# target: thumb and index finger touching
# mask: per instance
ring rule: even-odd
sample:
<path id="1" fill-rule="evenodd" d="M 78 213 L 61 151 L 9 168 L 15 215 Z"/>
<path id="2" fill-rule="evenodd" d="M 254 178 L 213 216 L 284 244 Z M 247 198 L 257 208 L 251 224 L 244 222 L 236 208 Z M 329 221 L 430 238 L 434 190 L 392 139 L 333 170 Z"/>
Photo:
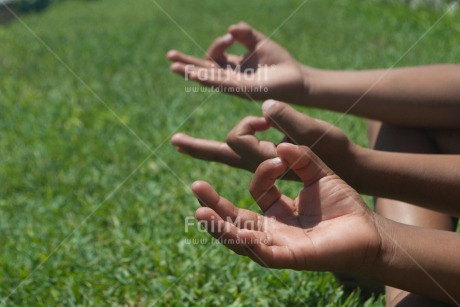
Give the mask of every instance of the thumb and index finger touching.
<path id="1" fill-rule="evenodd" d="M 281 176 L 284 176 L 289 169 L 295 173 L 300 179 L 307 186 L 328 175 L 333 173 L 320 158 L 307 147 L 286 143 L 281 143 L 276 147 L 277 158 L 267 160 L 260 164 L 255 173 L 251 185 L 251 194 L 264 212 L 281 198 L 281 194 L 275 185 L 275 181 Z M 274 127 L 286 135 L 290 139 L 298 144 L 298 140 L 302 141 L 304 136 L 300 127 L 308 129 L 309 124 L 317 125 L 319 124 L 316 120 L 298 112 L 287 104 L 268 99 L 263 105 L 263 111 L 265 119 Z"/>
<path id="2" fill-rule="evenodd" d="M 283 143 L 277 146 L 277 152 L 279 157 L 267 160 L 260 164 L 253 177 L 250 187 L 251 193 L 261 209 L 265 212 L 274 204 L 279 202 L 283 196 L 274 183 L 281 176 L 289 169 L 293 171 L 301 180 L 305 186 L 309 186 L 322 178 L 334 173 L 307 147 L 287 143 Z"/>
<path id="3" fill-rule="evenodd" d="M 265 39 L 264 35 L 258 32 L 245 22 L 241 22 L 230 26 L 226 34 L 215 39 L 214 41 L 208 49 L 206 53 L 206 59 L 217 63 L 221 63 L 226 61 L 225 52 L 235 41 L 243 45 L 250 51 L 254 50 L 259 42 Z"/>
<path id="4" fill-rule="evenodd" d="M 258 32 L 245 22 L 241 22 L 230 26 L 226 34 L 215 39 L 206 52 L 205 60 L 184 54 L 176 50 L 170 50 L 167 54 L 168 59 L 174 63 L 171 66 L 172 71 L 179 73 L 183 73 L 185 65 L 192 65 L 204 68 L 210 68 L 213 62 L 220 64 L 226 63 L 226 57 L 225 52 L 235 41 L 243 45 L 250 51 L 254 50 L 259 42 L 265 39 L 264 35 Z"/>

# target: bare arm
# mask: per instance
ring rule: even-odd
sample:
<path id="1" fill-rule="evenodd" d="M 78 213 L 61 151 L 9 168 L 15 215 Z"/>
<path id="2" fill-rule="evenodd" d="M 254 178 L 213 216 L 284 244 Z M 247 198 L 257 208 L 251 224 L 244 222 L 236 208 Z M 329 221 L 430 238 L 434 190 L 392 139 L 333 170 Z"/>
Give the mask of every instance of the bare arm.
<path id="1" fill-rule="evenodd" d="M 454 305 L 460 305 L 460 296 L 458 290 L 460 279 L 460 258 L 458 254 L 460 250 L 460 237 L 458 233 L 422 228 L 398 223 L 386 219 L 375 214 L 376 221 L 382 240 L 382 252 L 368 272 L 363 272 L 364 275 L 378 282 L 424 296 L 429 297 Z"/>
<path id="2" fill-rule="evenodd" d="M 308 83 L 309 92 L 297 102 L 299 104 L 348 113 L 397 125 L 433 128 L 460 128 L 460 65 L 433 65 L 426 66 L 380 70 L 358 71 L 329 71 L 303 67 L 304 80 Z"/>
<path id="3" fill-rule="evenodd" d="M 350 170 L 350 183 L 359 191 L 365 194 L 394 199 L 421 205 L 428 208 L 455 216 L 460 216 L 460 194 L 459 190 L 460 182 L 460 155 L 440 155 L 397 153 L 379 151 L 357 147 L 356 152 L 357 160 L 356 177 Z"/>

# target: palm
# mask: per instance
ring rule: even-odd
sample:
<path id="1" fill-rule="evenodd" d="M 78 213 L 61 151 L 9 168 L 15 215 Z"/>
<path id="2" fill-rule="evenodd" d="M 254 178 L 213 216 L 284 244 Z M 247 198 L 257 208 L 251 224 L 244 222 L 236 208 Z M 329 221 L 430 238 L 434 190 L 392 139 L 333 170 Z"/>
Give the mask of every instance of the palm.
<path id="1" fill-rule="evenodd" d="M 355 250 L 366 247 L 373 241 L 368 238 L 369 233 L 375 231 L 372 224 L 368 222 L 368 211 L 357 197 L 346 196 L 355 192 L 336 176 L 323 178 L 311 185 L 303 189 L 295 200 L 283 196 L 265 212 L 264 216 L 268 217 L 263 229 L 256 235 L 260 239 L 269 238 L 266 242 L 273 252 L 273 262 L 280 264 L 280 268 L 288 268 L 300 270 L 308 267 L 317 270 L 326 270 L 337 271 L 344 267 L 356 266 L 364 263 L 368 256 Z M 340 263 L 335 263 L 339 254 L 341 259 Z"/>
<path id="2" fill-rule="evenodd" d="M 285 49 L 267 38 L 260 42 L 244 56 L 230 55 L 225 56 L 226 61 L 219 64 L 224 68 L 232 68 L 233 72 L 227 72 L 231 75 L 231 80 L 235 80 L 236 85 L 240 87 L 244 86 L 253 88 L 258 87 L 266 88 L 269 91 L 251 92 L 245 93 L 256 99 L 267 99 L 271 98 L 285 100 L 289 100 L 293 97 L 297 97 L 303 93 L 304 89 L 303 77 L 301 67 L 291 56 Z"/>
<path id="3" fill-rule="evenodd" d="M 338 271 L 355 270 L 371 264 L 380 246 L 380 237 L 373 223 L 372 214 L 356 192 L 332 172 L 311 152 L 306 152 L 304 148 L 289 144 L 278 145 L 278 155 L 284 159 L 282 164 L 277 159 L 264 161 L 256 171 L 250 190 L 254 198 L 264 213 L 258 214 L 249 210 L 239 209 L 218 195 L 208 184 L 199 181 L 193 188 L 195 193 L 206 207 L 197 210 L 197 218 L 202 221 L 211 221 L 221 223 L 226 226 L 218 230 L 208 227 L 208 231 L 225 245 L 237 253 L 247 256 L 261 265 L 276 268 L 287 268 L 301 270 L 321 270 Z M 286 171 L 287 167 L 291 168 L 305 183 L 297 198 L 293 200 L 282 194 L 274 184 L 274 180 Z"/>

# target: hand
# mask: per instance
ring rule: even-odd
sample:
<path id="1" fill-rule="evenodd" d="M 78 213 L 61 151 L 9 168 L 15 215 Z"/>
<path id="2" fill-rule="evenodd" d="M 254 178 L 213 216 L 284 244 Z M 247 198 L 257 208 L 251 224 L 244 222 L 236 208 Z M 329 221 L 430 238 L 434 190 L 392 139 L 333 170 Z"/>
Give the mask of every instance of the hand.
<path id="1" fill-rule="evenodd" d="M 229 133 L 227 137 L 226 143 L 203 139 L 194 138 L 180 133 L 173 136 L 171 140 L 172 144 L 176 147 L 179 152 L 190 155 L 193 157 L 204 160 L 219 162 L 235 167 L 245 169 L 249 171 L 254 172 L 260 163 L 267 159 L 277 157 L 276 146 L 272 142 L 262 141 L 256 138 L 255 133 L 269 129 L 270 125 L 264 118 L 249 116 L 239 122 Z"/>
<path id="2" fill-rule="evenodd" d="M 284 103 L 269 100 L 264 103 L 263 110 L 265 118 L 251 117 L 244 118 L 228 135 L 226 143 L 203 139 L 194 138 L 183 134 L 175 134 L 171 141 L 178 151 L 199 159 L 218 162 L 253 172 L 261 162 L 277 156 L 275 144 L 257 139 L 256 133 L 273 127 L 282 132 L 286 137 L 282 140 L 294 144 L 310 146 L 313 151 L 319 156 L 337 173 L 348 182 L 354 183 L 354 175 L 357 171 L 357 158 L 361 148 L 350 141 L 341 130 L 323 121 L 317 120 L 297 111 Z M 282 178 L 296 180 L 300 180 L 294 173 L 289 172 Z"/>
<path id="3" fill-rule="evenodd" d="M 274 143 L 257 139 L 255 135 L 258 132 L 264 131 L 270 128 L 269 122 L 264 118 L 249 116 L 242 120 L 229 132 L 226 142 L 219 142 L 210 140 L 195 138 L 180 133 L 173 136 L 171 140 L 172 143 L 180 153 L 187 154 L 198 159 L 223 163 L 233 167 L 239 168 L 254 172 L 260 163 L 268 159 L 277 157 L 276 146 Z M 300 180 L 293 172 L 289 172 L 282 178 L 294 180 Z"/>
<path id="4" fill-rule="evenodd" d="M 315 155 L 307 148 L 289 144 L 280 144 L 277 148 L 278 158 L 265 161 L 256 170 L 250 188 L 251 194 L 261 209 L 262 214 L 238 208 L 222 197 L 207 183 L 200 181 L 194 183 L 192 189 L 203 207 L 197 210 L 196 217 L 206 228 L 208 232 L 237 254 L 248 256 L 260 265 L 273 268 L 285 268 L 299 270 L 310 270 L 356 272 L 370 267 L 380 252 L 382 238 L 377 230 L 373 213 L 367 207 L 357 193 L 337 176 Z M 304 187 L 294 201 L 281 193 L 275 184 L 275 179 L 285 172 L 289 167 L 304 181 Z"/>
<path id="5" fill-rule="evenodd" d="M 212 44 L 206 53 L 205 59 L 201 59 L 172 50 L 168 52 L 167 57 L 172 63 L 171 70 L 203 85 L 219 89 L 225 92 L 229 92 L 247 99 L 266 99 L 271 98 L 300 103 L 308 92 L 308 81 L 304 76 L 307 69 L 301 65 L 283 48 L 279 45 L 255 30 L 245 23 L 241 22 L 229 27 L 228 34 L 217 38 Z M 234 55 L 224 53 L 235 41 L 243 45 L 249 50 L 245 56 Z"/>

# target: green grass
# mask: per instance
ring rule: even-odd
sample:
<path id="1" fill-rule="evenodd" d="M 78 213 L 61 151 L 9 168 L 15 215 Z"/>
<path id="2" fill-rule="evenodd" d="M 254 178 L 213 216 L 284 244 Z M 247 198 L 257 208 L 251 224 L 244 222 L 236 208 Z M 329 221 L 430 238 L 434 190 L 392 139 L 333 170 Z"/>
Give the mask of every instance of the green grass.
<path id="1" fill-rule="evenodd" d="M 212 183 L 222 194 L 241 206 L 256 209 L 247 190 L 251 174 L 224 166 L 196 161 L 179 155 L 169 144 L 169 136 L 177 130 L 197 136 L 222 140 L 237 121 L 248 114 L 260 115 L 260 105 L 221 94 L 202 93 L 186 94 L 183 88 L 190 84 L 170 73 L 164 55 L 171 47 L 200 56 L 203 52 L 151 1 L 100 0 L 96 1 L 69 1 L 55 5 L 42 14 L 22 16 L 29 30 L 18 21 L 0 27 L 0 293 L 1 305 L 77 305 L 98 304 L 180 305 L 187 304 L 264 305 L 361 306 L 358 295 L 346 296 L 329 273 L 319 273 L 267 270 L 229 252 L 217 244 L 187 244 L 186 239 L 210 240 L 207 235 L 195 229 L 184 233 L 184 218 L 193 215 L 197 205 L 188 187 L 195 179 L 204 179 Z M 448 15 L 400 61 L 400 56 L 413 45 L 441 15 L 441 11 L 420 9 L 416 12 L 397 2 L 345 0 L 309 0 L 272 37 L 292 52 L 297 59 L 316 67 L 340 69 L 359 69 L 445 62 L 458 62 L 460 58 L 460 14 Z M 158 0 L 159 4 L 204 49 L 216 35 L 223 34 L 229 25 L 242 19 L 269 35 L 302 1 L 175 1 Z M 337 123 L 357 144 L 366 145 L 365 122 L 359 119 L 347 117 Z M 311 115 L 333 122 L 340 115 L 316 110 L 303 110 Z M 294 194 L 299 185 L 287 183 L 282 185 L 288 194 Z M 384 306 L 381 297 L 367 302 L 367 306 Z M 278 138 L 268 132 L 267 137 Z"/>

